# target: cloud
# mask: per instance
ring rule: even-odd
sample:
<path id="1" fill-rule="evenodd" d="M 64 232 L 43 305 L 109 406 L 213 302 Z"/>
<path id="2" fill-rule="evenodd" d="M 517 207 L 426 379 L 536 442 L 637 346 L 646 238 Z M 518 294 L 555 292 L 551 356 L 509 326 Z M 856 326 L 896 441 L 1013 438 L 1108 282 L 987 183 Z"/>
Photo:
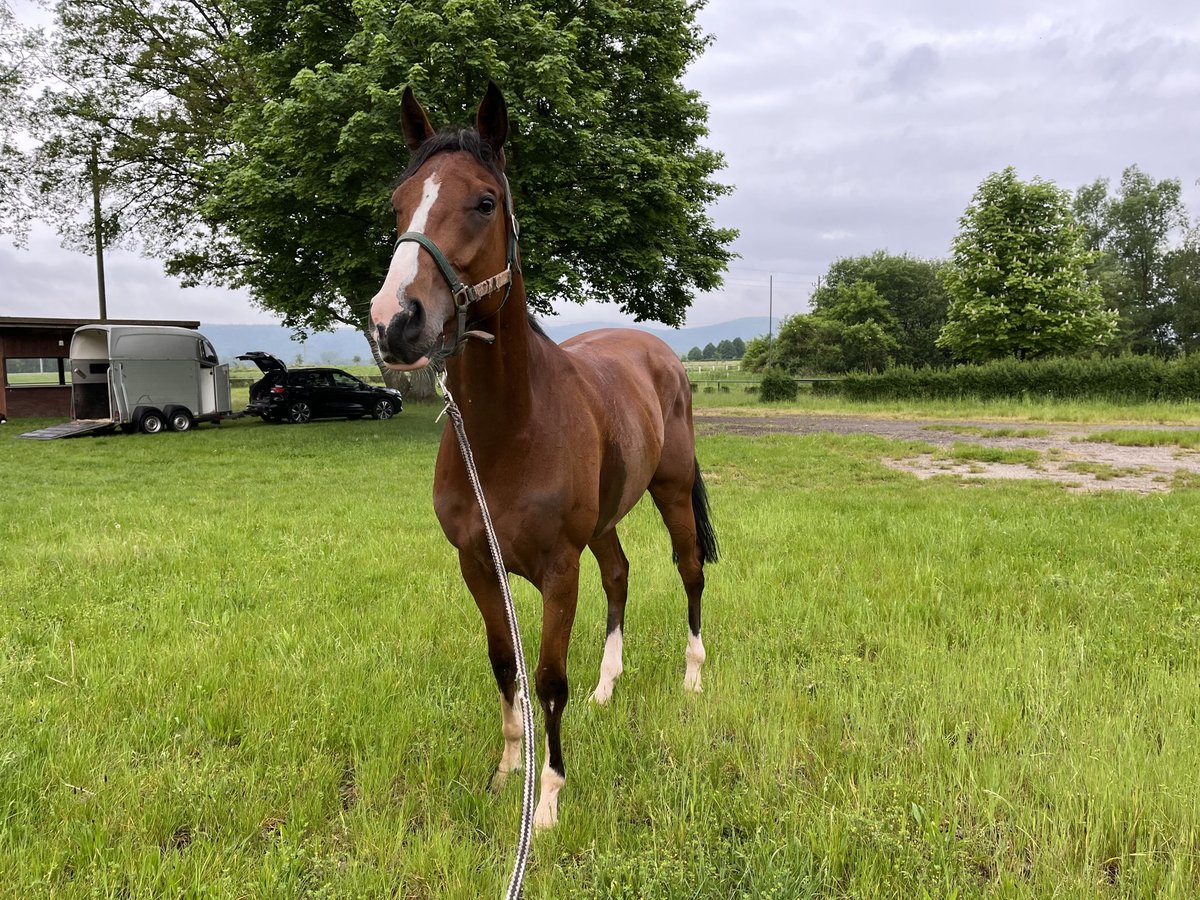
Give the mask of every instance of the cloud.
<path id="1" fill-rule="evenodd" d="M 798 4 L 791 0 L 712 2 L 699 12 L 699 25 L 716 39 L 684 79 L 709 103 L 709 145 L 725 154 L 728 168 L 717 177 L 736 188 L 711 209 L 716 224 L 741 230 L 725 289 L 697 298 L 688 323 L 705 324 L 747 314 L 766 314 L 769 275 L 774 274 L 775 313 L 803 310 L 814 282 L 837 257 L 883 250 L 929 257 L 946 255 L 971 194 L 988 174 L 1013 164 L 1022 178 L 1042 177 L 1070 189 L 1137 164 L 1154 178 L 1180 178 L 1193 216 L 1200 215 L 1200 118 L 1193 114 L 1200 96 L 1200 4 L 1163 0 L 1140 0 L 1135 10 L 1122 0 L 1081 0 L 1055 5 L 1023 0 L 1002 4 L 970 4 L 955 0 L 847 0 L 835 5 Z M 31 251 L 45 266 L 0 250 L 0 281 L 21 287 L 0 294 L 0 314 L 37 314 L 49 305 L 69 315 L 85 315 L 95 308 L 92 260 L 55 250 L 52 239 Z M 183 291 L 165 278 L 156 262 L 114 255 L 110 265 L 110 307 L 208 321 L 268 321 L 243 295 L 212 290 Z M 611 320 L 620 316 L 612 306 L 563 309 L 558 321 Z"/>

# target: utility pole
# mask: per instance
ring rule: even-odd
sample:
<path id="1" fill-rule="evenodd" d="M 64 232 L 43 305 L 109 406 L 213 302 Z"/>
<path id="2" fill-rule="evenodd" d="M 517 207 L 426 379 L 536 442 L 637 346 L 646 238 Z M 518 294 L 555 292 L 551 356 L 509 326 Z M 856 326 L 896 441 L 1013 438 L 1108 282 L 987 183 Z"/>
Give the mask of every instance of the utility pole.
<path id="1" fill-rule="evenodd" d="M 768 325 L 768 349 L 767 368 L 770 368 L 772 364 L 772 349 L 773 327 L 773 275 L 769 275 L 769 302 Z"/>
<path id="2" fill-rule="evenodd" d="M 91 159 L 91 175 L 93 202 L 93 211 L 95 244 L 100 320 L 107 320 L 106 297 L 103 250 L 103 238 L 98 151 L 98 144 L 93 141 Z"/>

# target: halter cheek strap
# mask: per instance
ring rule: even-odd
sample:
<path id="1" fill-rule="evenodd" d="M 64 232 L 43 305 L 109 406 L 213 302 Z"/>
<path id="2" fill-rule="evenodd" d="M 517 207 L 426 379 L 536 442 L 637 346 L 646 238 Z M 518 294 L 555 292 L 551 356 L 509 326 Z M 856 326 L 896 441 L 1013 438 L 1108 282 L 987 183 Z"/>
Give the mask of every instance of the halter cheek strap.
<path id="1" fill-rule="evenodd" d="M 473 285 L 463 283 L 452 265 L 433 240 L 422 232 L 404 232 L 397 238 L 396 251 L 404 243 L 411 242 L 416 243 L 430 254 L 449 287 L 455 304 L 457 316 L 457 330 L 453 343 L 448 347 L 444 344 L 436 354 L 438 361 L 461 352 L 468 337 L 482 339 L 489 343 L 494 341 L 494 336 L 484 331 L 467 329 L 467 314 L 470 307 L 501 288 L 506 286 L 505 303 L 511 290 L 513 269 L 517 266 L 516 254 L 519 237 L 519 228 L 513 210 L 511 191 L 506 177 L 501 175 L 504 192 L 505 210 L 508 221 L 508 239 L 506 269 L 483 281 Z"/>

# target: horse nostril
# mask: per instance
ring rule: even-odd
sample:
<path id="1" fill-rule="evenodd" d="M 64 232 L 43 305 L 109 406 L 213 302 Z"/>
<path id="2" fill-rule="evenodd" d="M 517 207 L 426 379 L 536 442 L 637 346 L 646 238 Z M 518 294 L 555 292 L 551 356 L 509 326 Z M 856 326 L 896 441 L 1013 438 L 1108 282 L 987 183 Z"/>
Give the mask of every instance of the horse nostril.
<path id="1" fill-rule="evenodd" d="M 411 345 L 419 340 L 423 333 L 425 324 L 425 314 L 423 304 L 416 300 L 410 300 L 406 309 L 408 316 L 403 328 L 403 338 L 406 343 Z"/>
<path id="2" fill-rule="evenodd" d="M 398 359 L 405 362 L 413 362 L 425 353 L 424 340 L 424 332 L 426 317 L 423 305 L 418 301 L 406 297 L 401 308 L 386 326 L 377 325 L 378 343 L 385 361 L 394 361 Z"/>

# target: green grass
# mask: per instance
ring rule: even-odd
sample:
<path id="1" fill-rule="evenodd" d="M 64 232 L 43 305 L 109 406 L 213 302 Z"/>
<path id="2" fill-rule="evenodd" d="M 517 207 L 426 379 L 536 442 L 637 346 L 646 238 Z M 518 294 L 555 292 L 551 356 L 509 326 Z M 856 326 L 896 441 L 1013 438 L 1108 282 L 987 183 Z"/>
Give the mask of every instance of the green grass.
<path id="1" fill-rule="evenodd" d="M 1187 426 L 1200 426 L 1200 403 L 1156 403 L 1126 404 L 1098 401 L 1067 401 L 1024 399 L 979 401 L 971 400 L 856 401 L 837 397 L 815 396 L 802 384 L 796 401 L 789 403 L 763 403 L 753 394 L 748 401 L 736 401 L 736 407 L 726 394 L 695 393 L 697 408 L 707 410 L 731 406 L 734 414 L 840 414 L 888 416 L 910 418 L 952 418 L 993 420 L 1000 424 L 1009 423 L 1153 424 Z"/>
<path id="2" fill-rule="evenodd" d="M 568 774 L 558 829 L 535 839 L 527 897 L 1196 897 L 1200 879 L 1200 491 L 1183 487 L 1165 495 L 1074 494 L 1044 483 L 923 483 L 878 463 L 898 445 L 872 437 L 708 435 L 699 445 L 725 555 L 708 571 L 705 694 L 682 692 L 685 609 L 662 526 L 643 503 L 621 531 L 633 567 L 624 674 L 607 709 L 587 705 L 602 650 L 604 606 L 594 564 L 586 565 L 571 657 L 572 701 L 564 719 Z M 0 433 L 5 482 L 0 551 L 0 897 L 493 897 L 506 883 L 519 813 L 518 780 L 493 799 L 485 786 L 500 753 L 499 715 L 481 624 L 430 509 L 434 408 L 413 406 L 395 420 L 269 427 L 247 419 L 189 433 L 26 443 L 10 423 Z M 537 641 L 538 600 L 521 582 L 515 594 L 527 642 Z"/>
<path id="3" fill-rule="evenodd" d="M 1200 431 L 1129 429 L 1112 429 L 1092 434 L 1083 439 L 1087 441 L 1108 443 L 1126 446 L 1176 446 L 1187 449 L 1200 448 Z"/>
<path id="4" fill-rule="evenodd" d="M 970 443 L 957 442 L 946 451 L 938 451 L 935 456 L 946 458 L 961 462 L 975 462 L 1001 464 L 1035 465 L 1043 458 L 1037 450 L 1021 448 L 1012 449 L 979 445 Z"/>
<path id="5" fill-rule="evenodd" d="M 1097 481 L 1110 481 L 1115 479 L 1143 474 L 1147 470 L 1141 467 L 1117 467 L 1106 463 L 1089 461 L 1072 461 L 1064 464 L 1063 468 L 1068 471 L 1092 475 Z"/>
<path id="6" fill-rule="evenodd" d="M 1005 427 L 991 428 L 978 426 L 934 424 L 926 426 L 925 430 L 991 438 L 1038 438 L 1048 436 L 1052 433 L 1050 429 L 1042 428 L 1025 428 Z"/>

